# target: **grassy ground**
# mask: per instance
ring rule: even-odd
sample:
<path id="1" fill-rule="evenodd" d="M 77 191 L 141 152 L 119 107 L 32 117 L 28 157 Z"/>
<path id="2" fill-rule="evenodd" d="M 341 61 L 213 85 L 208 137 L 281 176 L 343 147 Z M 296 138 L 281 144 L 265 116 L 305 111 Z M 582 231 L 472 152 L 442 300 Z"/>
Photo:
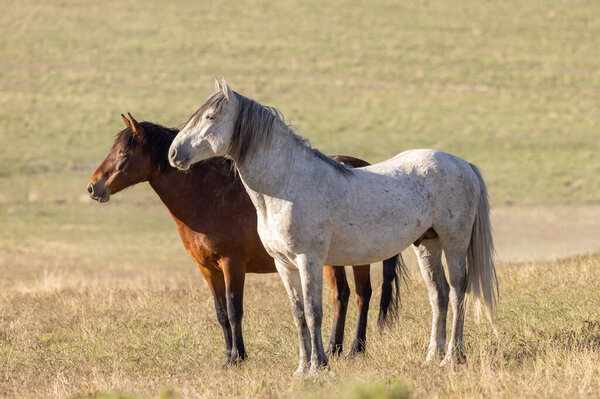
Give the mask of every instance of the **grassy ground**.
<path id="1" fill-rule="evenodd" d="M 249 277 L 246 294 L 245 331 L 250 360 L 238 369 L 222 370 L 223 353 L 222 334 L 215 319 L 211 298 L 197 271 L 187 268 L 129 266 L 103 269 L 81 267 L 78 260 L 64 261 L 58 266 L 35 270 L 11 270 L 0 289 L 0 395 L 10 397 L 115 397 L 127 393 L 147 397 L 177 395 L 183 396 L 322 397 L 361 397 L 360 392 L 383 393 L 410 391 L 411 397 L 597 397 L 600 393 L 600 256 L 587 256 L 545 263 L 503 264 L 498 271 L 502 290 L 498 319 L 499 336 L 495 337 L 486 323 L 476 324 L 471 313 L 467 318 L 465 337 L 467 364 L 444 369 L 421 365 L 426 352 L 430 322 L 430 310 L 424 284 L 414 268 L 411 281 L 404 290 L 400 322 L 381 336 L 372 322 L 368 334 L 368 354 L 354 360 L 332 359 L 330 370 L 316 378 L 294 379 L 290 376 L 296 365 L 297 339 L 285 293 L 277 275 Z M 26 263 L 32 258 L 26 254 L 14 254 L 14 261 Z M 330 319 L 329 299 L 325 299 L 327 325 Z M 370 312 L 370 320 L 376 319 L 377 309 L 375 305 Z M 353 323 L 356 311 L 350 310 L 348 323 Z M 352 334 L 349 324 L 346 339 L 347 345 Z"/>
<path id="2" fill-rule="evenodd" d="M 414 397 L 487 396 L 563 396 L 567 393 L 593 397 L 598 394 L 600 345 L 599 284 L 600 256 L 593 256 L 544 263 L 536 262 L 517 264 L 502 262 L 499 266 L 501 293 L 499 316 L 500 337 L 494 337 L 486 324 L 476 325 L 469 315 L 465 335 L 469 364 L 448 371 L 420 365 L 426 351 L 430 314 L 425 289 L 413 261 L 411 282 L 405 292 L 400 324 L 382 337 L 370 323 L 368 356 L 355 360 L 333 360 L 331 371 L 314 380 L 290 380 L 296 362 L 297 342 L 287 300 L 278 276 L 248 276 L 245 305 L 245 335 L 250 356 L 249 363 L 238 370 L 221 371 L 219 367 L 223 360 L 222 335 L 214 315 L 211 296 L 196 267 L 184 251 L 165 207 L 142 185 L 115 196 L 105 205 L 94 204 L 85 196 L 78 200 L 65 200 L 60 197 L 39 197 L 33 188 L 27 197 L 0 208 L 0 381 L 0 397 L 43 397 L 97 396 L 118 397 L 118 391 L 151 397 L 172 392 L 182 396 L 324 396 L 353 394 L 408 389 Z M 580 244 L 597 231 L 598 207 L 578 207 L 576 213 L 585 223 L 576 223 L 572 207 L 512 207 L 499 209 L 494 216 L 500 259 L 517 259 L 544 249 L 550 255 L 570 246 L 585 250 Z M 573 236 L 566 240 L 557 239 L 565 225 Z M 326 297 L 325 335 L 328 339 L 329 301 Z M 377 287 L 370 319 L 377 318 Z M 347 333 L 348 343 L 355 314 L 351 309 Z M 380 278 L 378 270 L 373 273 L 376 287 Z"/>
<path id="3" fill-rule="evenodd" d="M 600 194 L 599 86 L 600 82 L 600 3 L 583 0 L 564 1 L 494 2 L 476 0 L 440 2 L 329 2 L 291 1 L 207 2 L 111 1 L 92 2 L 28 0 L 2 3 L 0 46 L 0 397 L 118 397 L 120 392 L 146 396 L 291 396 L 404 395 L 407 389 L 414 397 L 486 396 L 517 397 L 599 396 L 599 256 L 592 256 L 542 263 L 509 264 L 505 260 L 555 257 L 597 249 Z M 320 149 L 380 161 L 408 148 L 429 147 L 456 153 L 481 167 L 491 192 L 500 258 L 501 299 L 498 337 L 468 317 L 466 336 L 468 365 L 445 370 L 422 366 L 429 326 L 429 307 L 421 278 L 415 275 L 406 294 L 400 324 L 381 337 L 371 326 L 368 356 L 355 360 L 332 360 L 331 371 L 315 379 L 291 380 L 298 348 L 286 298 L 277 276 L 249 277 L 245 324 L 250 361 L 240 369 L 221 371 L 223 346 L 209 293 L 193 263 L 182 248 L 168 215 L 146 185 L 114 197 L 106 207 L 90 203 L 84 188 L 92 172 L 109 148 L 114 134 L 123 126 L 118 113 L 131 111 L 137 118 L 179 127 L 213 89 L 212 77 L 224 75 L 235 90 L 278 108 Z"/>

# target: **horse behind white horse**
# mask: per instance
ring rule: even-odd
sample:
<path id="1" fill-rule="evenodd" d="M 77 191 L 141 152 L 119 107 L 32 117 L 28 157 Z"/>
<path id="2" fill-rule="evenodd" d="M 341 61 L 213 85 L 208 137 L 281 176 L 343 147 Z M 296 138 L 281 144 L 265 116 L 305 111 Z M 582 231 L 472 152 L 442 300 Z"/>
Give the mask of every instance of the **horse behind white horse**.
<path id="1" fill-rule="evenodd" d="M 477 168 L 452 154 L 431 150 L 410 150 L 380 163 L 352 170 L 325 156 L 287 126 L 278 112 L 232 91 L 223 80 L 223 85 L 216 84 L 216 91 L 190 119 L 171 145 L 169 156 L 171 165 L 187 170 L 191 164 L 211 157 L 227 155 L 234 160 L 245 187 L 257 209 L 259 235 L 268 253 L 273 256 L 289 296 L 300 341 L 300 362 L 297 373 L 302 373 L 309 361 L 311 372 L 328 363 L 321 338 L 323 265 L 366 264 L 386 259 L 412 244 L 417 255 L 422 275 L 426 282 L 433 313 L 432 330 L 426 362 L 444 354 L 448 301 L 453 309 L 452 333 L 442 364 L 462 358 L 465 294 L 473 296 L 477 308 L 482 302 L 491 321 L 496 302 L 497 288 L 486 186 Z M 448 281 L 444 274 L 441 257 L 443 251 L 446 258 Z"/>

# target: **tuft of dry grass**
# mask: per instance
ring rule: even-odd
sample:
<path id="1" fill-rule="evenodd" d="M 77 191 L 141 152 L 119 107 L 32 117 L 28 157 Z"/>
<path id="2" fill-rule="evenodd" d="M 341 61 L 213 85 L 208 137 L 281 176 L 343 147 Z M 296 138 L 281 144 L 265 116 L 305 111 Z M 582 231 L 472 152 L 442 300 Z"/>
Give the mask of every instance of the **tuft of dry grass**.
<path id="1" fill-rule="evenodd" d="M 355 359 L 333 358 L 329 370 L 315 378 L 291 379 L 297 357 L 297 339 L 285 293 L 277 275 L 249 276 L 245 304 L 245 336 L 250 359 L 240 367 L 221 369 L 224 353 L 221 330 L 215 319 L 211 296 L 197 273 L 181 268 L 135 268 L 125 271 L 107 269 L 100 273 L 72 268 L 41 272 L 29 280 L 3 287 L 0 298 L 0 395 L 6 397 L 193 397 L 387 397 L 447 397 L 597 397 L 600 393 L 600 255 L 593 255 L 542 263 L 501 264 L 498 269 L 501 286 L 501 298 L 497 319 L 499 335 L 494 335 L 486 323 L 477 324 L 468 312 L 465 333 L 467 363 L 442 369 L 435 365 L 422 365 L 427 345 L 431 314 L 424 286 L 415 269 L 410 283 L 403 293 L 403 305 L 398 323 L 381 336 L 370 322 L 367 353 Z M 346 340 L 348 345 L 356 313 L 350 310 Z M 325 298 L 325 320 L 331 320 L 329 299 Z M 373 305 L 369 318 L 374 322 L 378 308 Z"/>

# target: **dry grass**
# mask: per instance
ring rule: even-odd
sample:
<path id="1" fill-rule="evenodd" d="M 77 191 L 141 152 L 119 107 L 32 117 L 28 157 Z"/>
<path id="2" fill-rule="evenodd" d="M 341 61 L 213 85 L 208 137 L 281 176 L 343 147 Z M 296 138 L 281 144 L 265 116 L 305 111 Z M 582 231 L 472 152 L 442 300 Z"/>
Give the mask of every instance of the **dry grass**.
<path id="1" fill-rule="evenodd" d="M 134 268 L 127 270 L 84 271 L 69 267 L 34 273 L 31 279 L 3 287 L 0 296 L 0 395 L 8 397 L 119 397 L 121 392 L 148 397 L 176 395 L 181 396 L 230 397 L 379 396 L 393 388 L 400 398 L 406 386 L 413 397 L 597 397 L 600 392 L 600 256 L 588 256 L 547 263 L 503 264 L 499 269 L 502 296 L 498 315 L 499 335 L 495 337 L 486 324 L 477 325 L 469 314 L 465 333 L 467 364 L 444 369 L 422 365 L 428 339 L 430 312 L 423 283 L 415 271 L 404 296 L 400 322 L 381 336 L 371 322 L 367 355 L 356 359 L 332 359 L 330 372 L 324 372 L 317 378 L 293 379 L 291 375 L 296 362 L 297 342 L 286 296 L 277 276 L 250 276 L 246 293 L 245 332 L 250 358 L 246 365 L 222 371 L 223 347 L 221 331 L 215 320 L 211 296 L 196 271 L 182 269 Z M 330 320 L 329 302 L 326 298 L 326 320 Z M 369 317 L 374 321 L 377 310 L 374 306 Z M 353 323 L 355 312 L 351 311 L 349 323 Z"/>

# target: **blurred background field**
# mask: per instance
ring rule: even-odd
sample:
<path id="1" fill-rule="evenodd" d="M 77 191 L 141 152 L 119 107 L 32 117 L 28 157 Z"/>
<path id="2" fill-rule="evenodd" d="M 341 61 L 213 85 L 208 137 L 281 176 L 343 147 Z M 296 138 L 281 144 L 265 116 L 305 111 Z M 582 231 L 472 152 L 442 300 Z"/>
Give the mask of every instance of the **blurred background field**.
<path id="1" fill-rule="evenodd" d="M 96 377 L 74 389 L 73 377 L 82 378 L 67 358 L 50 361 L 36 351 L 46 331 L 54 326 L 43 321 L 48 313 L 35 310 L 61 299 L 95 284 L 101 298 L 116 290 L 128 298 L 188 284 L 203 298 L 202 325 L 210 330 L 192 350 L 205 355 L 210 368 L 221 363 L 221 339 L 204 282 L 181 246 L 168 212 L 145 183 L 115 196 L 104 206 L 90 201 L 85 190 L 88 178 L 109 150 L 114 136 L 123 127 L 119 113 L 130 112 L 139 120 L 148 120 L 179 128 L 213 90 L 213 78 L 223 76 L 236 91 L 281 110 L 298 131 L 326 153 L 355 155 L 376 163 L 409 148 L 433 148 L 454 153 L 481 167 L 490 191 L 499 260 L 506 262 L 548 259 L 600 250 L 600 3 L 592 1 L 377 1 L 331 2 L 293 1 L 202 2 L 118 1 L 0 1 L 0 208 L 0 396 L 12 393 L 28 367 L 49 368 L 44 376 L 69 383 L 56 391 L 56 397 L 111 389 L 154 394 L 162 382 L 177 391 L 176 384 L 159 379 L 166 371 L 157 360 L 154 377 L 123 374 L 122 384 L 108 379 L 109 372 L 99 366 Z M 274 361 L 279 352 L 296 350 L 287 302 L 282 299 L 268 319 L 285 320 L 286 347 L 259 351 L 252 343 L 252 334 L 260 334 L 259 315 L 246 322 L 251 355 Z M 481 375 L 471 368 L 452 377 L 439 397 L 493 392 L 462 389 Z M 265 287 L 280 287 L 276 276 L 249 279 L 247 307 L 259 306 Z M 424 318 L 429 319 L 424 289 L 417 274 L 409 287 L 419 301 Z M 247 387 L 232 394 L 276 395 L 278 391 Z M 168 324 L 171 295 L 160 296 L 163 321 Z M 528 384 L 509 369 L 503 396 L 511 396 L 510 381 Z M 427 394 L 423 380 L 406 378 L 412 392 Z M 565 263 L 521 263 L 539 272 Z M 124 313 L 135 319 L 130 328 L 144 330 L 133 305 Z M 56 339 L 72 349 L 68 331 L 58 329 Z M 323 380 L 310 389 L 327 393 L 334 381 Z M 125 361 L 141 354 L 135 344 L 122 354 Z M 185 392 L 199 394 L 230 393 L 194 387 Z M 576 323 L 597 322 L 597 312 L 581 316 Z M 508 291 L 501 308 L 522 294 Z M 121 330 L 116 329 L 102 339 L 117 340 Z M 60 319 L 61 309 L 53 320 L 58 326 L 70 323 Z M 424 348 L 419 347 L 410 355 L 420 359 Z M 19 341 L 25 358 L 14 355 Z M 88 365 L 101 359 L 88 352 Z M 229 381 L 231 375 L 217 373 L 215 378 Z M 425 343 L 426 326 L 417 335 Z M 408 366 L 400 361 L 397 376 Z M 417 326 L 411 317 L 403 327 Z M 37 396 L 29 387 L 22 395 Z M 48 287 L 59 297 L 46 296 Z M 137 293 L 147 283 L 149 292 Z M 97 297 L 87 296 L 91 307 Z M 514 321 L 525 316 L 513 313 Z"/>
<path id="2" fill-rule="evenodd" d="M 114 134 L 121 128 L 120 112 L 129 111 L 140 120 L 150 120 L 179 128 L 211 92 L 214 76 L 225 76 L 234 89 L 265 104 L 276 106 L 313 144 L 329 153 L 353 154 L 376 163 L 406 149 L 429 147 L 452 152 L 481 166 L 491 188 L 494 203 L 598 203 L 600 199 L 599 133 L 598 122 L 600 74 L 600 4 L 589 1 L 535 1 L 529 2 L 470 1 L 466 2 L 328 2 L 316 5 L 311 1 L 198 2 L 122 1 L 39 1 L 5 2 L 0 20 L 4 29 L 0 44 L 0 105 L 2 193 L 8 197 L 5 179 L 30 175 L 57 181 L 47 190 L 68 191 L 80 171 L 88 173 L 106 151 Z"/>

